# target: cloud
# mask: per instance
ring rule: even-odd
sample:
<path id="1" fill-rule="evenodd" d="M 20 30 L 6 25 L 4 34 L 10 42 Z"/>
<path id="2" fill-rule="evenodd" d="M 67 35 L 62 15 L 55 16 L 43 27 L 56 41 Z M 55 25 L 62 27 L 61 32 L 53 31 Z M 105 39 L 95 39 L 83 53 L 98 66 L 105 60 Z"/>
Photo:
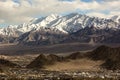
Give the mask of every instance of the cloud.
<path id="1" fill-rule="evenodd" d="M 20 22 L 18 21 L 22 22 L 27 20 L 26 19 L 29 17 L 25 14 L 24 16 L 23 12 L 24 14 L 24 11 L 19 3 L 16 3 L 11 0 L 7 0 L 5 1 L 0 1 L 0 18 L 4 20 L 6 24 L 7 23 L 15 23 L 13 24 L 18 23 Z M 23 3 L 22 2 L 22 4 L 23 4 Z M 26 6 L 26 3 L 25 4 Z"/>
<path id="2" fill-rule="evenodd" d="M 4 20 L 0 19 L 0 23 L 4 23 Z"/>
<path id="3" fill-rule="evenodd" d="M 94 0 L 90 2 L 83 2 L 83 0 L 0 0 L 0 23 L 3 23 L 7 24 L 5 23 L 14 24 L 18 24 L 29 21 L 31 19 L 34 17 L 50 15 L 50 14 L 55 13 L 60 14 L 70 12 L 74 12 L 78 10 L 78 9 L 82 11 L 85 11 L 87 15 L 93 16 L 104 17 L 109 17 L 113 15 L 120 15 L 120 6 L 119 8 L 120 1 L 118 0 L 105 0 L 97 1 L 99 0 Z M 108 12 L 108 13 L 105 12 L 109 11 Z M 90 12 L 87 12 L 88 11 Z"/>
<path id="4" fill-rule="evenodd" d="M 111 16 L 112 15 L 108 15 L 103 13 L 96 12 L 92 12 L 87 14 L 89 16 L 95 17 L 106 18 L 110 18 Z"/>

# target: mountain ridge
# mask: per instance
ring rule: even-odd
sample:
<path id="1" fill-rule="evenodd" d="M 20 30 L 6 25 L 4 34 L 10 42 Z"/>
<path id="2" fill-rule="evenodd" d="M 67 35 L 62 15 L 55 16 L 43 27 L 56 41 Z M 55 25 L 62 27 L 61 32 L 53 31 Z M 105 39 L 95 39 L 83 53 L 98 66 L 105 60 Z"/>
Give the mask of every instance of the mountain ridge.
<path id="1" fill-rule="evenodd" d="M 113 36 L 110 31 L 117 32 L 119 33 L 120 28 L 120 24 L 117 22 L 116 21 L 114 18 L 108 19 L 95 17 L 91 17 L 84 15 L 83 15 L 76 13 L 72 13 L 64 16 L 60 16 L 56 14 L 52 14 L 49 16 L 38 18 L 36 18 L 29 21 L 31 22 L 20 24 L 22 25 L 16 25 L 14 26 L 10 25 L 9 27 L 3 28 L 0 29 L 0 35 L 5 36 L 8 38 L 6 42 L 16 42 L 17 40 L 19 44 L 22 40 L 19 42 L 19 38 L 20 39 L 22 35 L 24 39 L 25 42 L 25 38 L 27 39 L 33 32 L 38 35 L 41 36 L 41 32 L 42 34 L 44 31 L 45 35 L 43 37 L 47 36 L 47 38 L 48 42 L 50 38 L 54 38 L 54 41 L 51 42 L 54 42 L 57 38 L 58 36 L 57 37 L 53 35 L 58 35 L 59 32 L 60 35 L 63 34 L 63 36 L 66 35 L 68 35 L 67 38 L 59 38 L 60 40 L 60 42 L 58 41 L 57 43 L 63 42 L 67 42 L 63 40 L 65 40 L 70 39 L 72 35 L 70 34 L 76 34 L 74 33 L 80 32 L 86 36 L 88 37 L 84 37 L 84 35 L 79 35 L 84 38 L 82 39 L 78 39 L 80 38 L 75 39 L 75 40 L 82 41 L 84 40 L 88 42 L 90 41 L 91 37 L 89 37 L 89 34 L 94 35 L 103 33 L 107 33 L 108 35 L 109 36 L 103 35 L 105 36 L 105 40 L 101 40 L 101 39 L 95 42 L 103 42 L 107 41 L 106 37 L 112 37 L 109 35 L 112 35 Z M 5 42 L 4 41 L 5 38 L 0 36 L 0 38 L 2 38 L 1 42 Z M 48 36 L 48 33 L 53 33 L 55 34 L 51 34 L 51 36 Z M 13 38 L 12 41 L 10 41 L 9 37 Z M 27 36 L 23 36 L 29 33 L 31 34 Z M 26 42 L 31 42 L 31 40 L 26 40 Z M 39 40 L 41 39 L 37 40 L 35 41 L 41 41 Z M 119 20 L 119 17 L 116 19 Z M 30 36 L 33 37 L 34 37 L 34 35 Z M 74 41 L 74 39 L 72 40 Z"/>
<path id="2" fill-rule="evenodd" d="M 0 31 L 1 33 L 0 34 L 7 35 L 7 33 L 12 32 L 12 30 L 16 30 L 24 33 L 27 32 L 34 30 L 38 30 L 42 27 L 43 28 L 55 28 L 59 29 L 59 28 L 63 27 L 64 31 L 65 29 L 64 33 L 66 31 L 71 32 L 67 30 L 64 28 L 69 28 L 69 27 L 72 29 L 74 27 L 74 28 L 78 27 L 82 28 L 89 27 L 92 25 L 94 25 L 98 28 L 106 28 L 104 27 L 113 28 L 111 27 L 116 28 L 117 28 L 119 27 L 114 25 L 117 25 L 114 20 L 117 18 L 105 19 L 106 18 L 91 17 L 84 15 L 83 15 L 76 13 L 72 13 L 64 16 L 60 16 L 56 14 L 52 14 L 48 16 L 39 18 L 36 18 L 31 20 L 27 23 L 25 23 L 18 25 L 13 25 L 15 26 L 11 25 L 7 26 L 9 27 L 1 28 Z M 111 23 L 107 24 L 107 22 L 109 22 L 113 23 L 113 26 L 106 26 L 110 24 Z M 74 26 L 77 25 L 77 23 L 82 24 L 78 26 Z M 2 32 L 4 31 L 8 31 L 10 32 L 2 33 Z M 59 23 L 58 23 L 60 20 L 63 22 Z M 60 24 L 62 25 L 56 25 L 54 24 L 58 24 L 56 23 Z M 79 30 L 81 29 L 79 29 L 75 31 L 72 32 L 75 32 Z M 75 24 L 72 26 L 71 27 L 69 26 L 72 25 L 72 24 Z M 103 27 L 102 25 L 103 23 Z"/>

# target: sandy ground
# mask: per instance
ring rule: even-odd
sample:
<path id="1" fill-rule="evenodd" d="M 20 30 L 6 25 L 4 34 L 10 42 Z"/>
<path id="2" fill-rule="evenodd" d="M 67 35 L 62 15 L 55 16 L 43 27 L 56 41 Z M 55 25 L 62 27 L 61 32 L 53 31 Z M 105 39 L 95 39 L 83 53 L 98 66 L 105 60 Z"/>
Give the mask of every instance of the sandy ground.
<path id="1" fill-rule="evenodd" d="M 84 70 L 89 71 L 96 71 L 100 70 L 100 67 L 99 66 L 104 62 L 102 61 L 95 61 L 85 58 L 81 59 L 73 60 L 71 60 L 63 62 L 57 62 L 53 65 L 45 66 L 46 71 L 47 70 L 56 71 L 69 70 L 74 71 L 79 70 L 83 70 L 86 71 Z M 8 56 L 0 55 L 0 58 L 3 58 L 13 62 L 20 65 L 24 67 L 27 65 L 36 58 L 39 54 L 35 54 L 33 55 L 26 55 L 22 56 L 24 55 L 20 56 Z"/>
<path id="2" fill-rule="evenodd" d="M 57 62 L 56 64 L 48 66 L 45 66 L 46 70 L 54 70 L 58 71 L 65 70 L 72 70 L 70 71 L 78 70 L 82 70 L 86 71 L 84 70 L 89 71 L 96 71 L 100 70 L 100 67 L 99 66 L 104 62 L 102 61 L 93 61 L 89 59 L 80 59 L 76 60 L 72 60 L 68 62 Z"/>

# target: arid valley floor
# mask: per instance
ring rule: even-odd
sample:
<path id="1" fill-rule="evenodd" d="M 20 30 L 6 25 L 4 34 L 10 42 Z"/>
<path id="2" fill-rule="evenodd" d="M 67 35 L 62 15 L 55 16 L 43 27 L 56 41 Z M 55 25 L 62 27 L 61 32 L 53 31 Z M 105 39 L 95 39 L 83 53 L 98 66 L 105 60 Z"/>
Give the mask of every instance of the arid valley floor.
<path id="1" fill-rule="evenodd" d="M 37 47 L 32 47 L 30 46 L 24 47 L 12 45 L 7 46 L 9 45 L 0 46 L 1 53 L 0 58 L 1 59 L 10 61 L 12 63 L 19 65 L 18 67 L 8 66 L 11 64 L 5 65 L 4 66 L 1 62 L 0 65 L 1 69 L 0 74 L 0 80 L 39 80 L 119 80 L 120 78 L 120 70 L 108 70 L 101 67 L 101 65 L 106 61 L 102 60 L 93 60 L 89 58 L 81 56 L 81 54 L 92 51 L 93 50 L 97 47 L 95 46 L 94 46 L 83 44 L 75 44 L 75 43 L 73 44 L 61 45 L 49 46 L 45 46 L 45 48 Z M 45 61 L 46 64 L 41 68 L 36 67 L 30 68 L 25 67 L 33 61 L 38 59 L 35 58 L 41 59 L 40 60 L 39 64 L 41 61 Z M 47 60 L 43 58 L 45 57 L 44 56 L 47 56 L 48 60 L 56 60 L 58 58 L 62 56 L 64 58 L 65 56 L 65 60 L 59 61 L 59 59 L 53 63 L 46 65 L 47 64 Z M 6 54 L 9 52 L 10 50 L 10 54 Z M 17 52 L 19 52 L 20 53 L 16 55 Z M 44 55 L 43 57 L 42 57 L 39 55 Z M 7 64 L 8 62 L 4 63 Z M 51 50 L 55 49 L 54 50 L 54 51 Z M 49 57 L 49 56 L 51 56 L 53 57 Z M 66 46 L 68 45 L 68 47 Z M 12 53 L 13 51 L 13 55 Z M 69 59 L 68 57 L 69 55 Z M 75 47 L 77 48 L 74 48 Z M 29 53 L 30 52 L 32 53 Z M 58 53 L 59 52 L 61 53 Z M 26 53 L 28 54 L 25 54 Z M 38 58 L 39 57 L 41 58 Z M 42 63 L 41 64 L 42 66 Z"/>

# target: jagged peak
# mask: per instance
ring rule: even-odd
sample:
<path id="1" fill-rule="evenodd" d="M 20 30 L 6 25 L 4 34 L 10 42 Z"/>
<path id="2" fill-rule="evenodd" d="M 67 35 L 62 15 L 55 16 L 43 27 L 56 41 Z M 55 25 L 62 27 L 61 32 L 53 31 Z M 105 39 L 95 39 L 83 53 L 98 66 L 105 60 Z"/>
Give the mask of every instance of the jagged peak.
<path id="1" fill-rule="evenodd" d="M 54 18 L 52 19 L 60 18 L 62 16 L 57 14 L 56 14 L 52 14 L 50 15 L 45 17 L 48 18 Z"/>
<path id="2" fill-rule="evenodd" d="M 77 31 L 86 27 L 88 27 L 94 24 L 97 29 L 105 29 L 106 27 L 111 28 L 115 28 L 117 29 L 119 24 L 114 23 L 111 19 L 111 22 L 110 20 L 96 17 L 91 17 L 77 13 L 70 13 L 70 14 L 63 16 L 61 16 L 57 14 L 52 14 L 48 16 L 39 18 L 35 18 L 29 21 L 31 22 L 28 23 L 24 23 L 19 25 L 13 26 L 10 25 L 8 28 L 14 29 L 19 32 L 21 33 L 25 33 L 29 31 L 36 30 L 42 29 L 41 28 L 41 27 L 50 28 L 54 28 L 55 30 L 59 30 L 65 33 L 68 33 L 77 32 Z M 4 29 L 0 29 L 0 34 L 8 34 L 8 36 L 10 31 L 11 30 L 7 31 L 7 27 L 4 31 Z M 119 16 L 115 16 L 115 18 L 117 17 Z"/>
<path id="3" fill-rule="evenodd" d="M 119 22 L 120 24 L 120 16 L 116 15 L 114 16 L 112 16 L 111 19 L 116 22 Z"/>

